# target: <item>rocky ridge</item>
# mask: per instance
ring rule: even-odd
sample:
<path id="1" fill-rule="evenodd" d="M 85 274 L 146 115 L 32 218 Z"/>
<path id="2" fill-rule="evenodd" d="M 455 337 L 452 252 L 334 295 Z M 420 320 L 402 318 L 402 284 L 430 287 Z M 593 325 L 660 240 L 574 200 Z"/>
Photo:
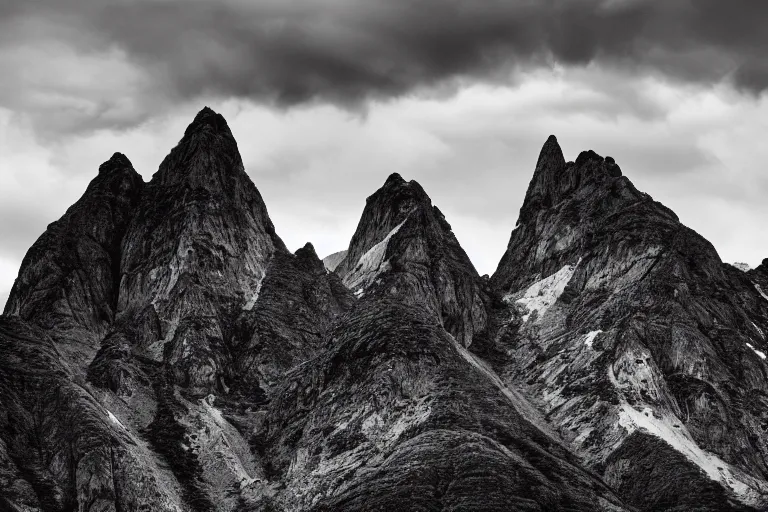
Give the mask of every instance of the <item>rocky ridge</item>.
<path id="1" fill-rule="evenodd" d="M 610 157 L 603 158 L 591 151 L 581 153 L 575 162 L 566 162 L 554 136 L 543 148 L 508 248 L 490 282 L 503 301 L 496 308 L 489 336 L 471 347 L 491 359 L 508 384 L 523 389 L 579 456 L 630 504 L 645 509 L 723 510 L 745 506 L 766 507 L 766 446 L 763 439 L 767 411 L 763 402 L 766 390 L 765 331 L 768 326 L 768 304 L 745 273 L 722 263 L 712 245 L 682 224 L 670 210 L 636 189 Z M 659 469 L 675 458 L 684 477 Z M 664 477 L 672 479 L 673 485 L 654 485 Z"/>
<path id="2" fill-rule="evenodd" d="M 126 157 L 118 153 L 103 165 L 81 199 L 44 233 L 26 255 L 0 325 L 0 509 L 31 511 L 143 511 L 532 510 L 752 510 L 767 507 L 763 430 L 767 427 L 765 389 L 768 317 L 768 273 L 764 265 L 746 272 L 722 263 L 711 245 L 681 224 L 672 212 L 635 188 L 613 159 L 589 151 L 566 163 L 554 136 L 545 143 L 506 253 L 492 279 L 479 277 L 443 215 L 419 184 L 394 174 L 367 201 L 349 248 L 320 261 L 311 243 L 291 254 L 275 231 L 260 193 L 246 174 L 235 140 L 224 118 L 206 107 L 198 114 L 150 182 L 144 184 Z"/>

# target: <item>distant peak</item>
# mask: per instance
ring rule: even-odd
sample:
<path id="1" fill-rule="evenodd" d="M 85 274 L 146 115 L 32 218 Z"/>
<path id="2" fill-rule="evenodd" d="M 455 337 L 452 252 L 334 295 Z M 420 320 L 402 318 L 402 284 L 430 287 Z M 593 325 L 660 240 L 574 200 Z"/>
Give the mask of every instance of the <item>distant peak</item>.
<path id="1" fill-rule="evenodd" d="M 581 166 L 589 161 L 603 162 L 604 158 L 592 150 L 588 150 L 586 151 L 582 151 L 577 158 L 575 162 L 577 166 Z"/>
<path id="2" fill-rule="evenodd" d="M 204 106 L 198 113 L 196 117 L 196 118 L 200 118 L 202 116 L 212 115 L 216 115 L 217 114 L 214 110 L 207 106 Z"/>
<path id="3" fill-rule="evenodd" d="M 309 257 L 313 260 L 320 260 L 313 245 L 311 242 L 307 242 L 303 247 L 299 249 L 295 252 L 296 256 L 303 257 Z"/>
<path id="4" fill-rule="evenodd" d="M 550 135 L 541 149 L 533 176 L 529 185 L 521 212 L 521 220 L 526 220 L 533 212 L 542 207 L 546 208 L 552 205 L 553 195 L 558 188 L 558 183 L 567 166 L 560 146 L 555 135 Z"/>
<path id="5" fill-rule="evenodd" d="M 115 170 L 128 168 L 132 169 L 133 168 L 132 164 L 128 158 L 123 154 L 119 152 L 115 152 L 109 160 L 100 165 L 99 170 L 99 175 L 109 173 Z"/>
<path id="6" fill-rule="evenodd" d="M 405 181 L 401 176 L 400 174 L 396 173 L 392 173 L 387 179 L 384 185 L 388 184 L 393 183 L 405 183 Z"/>
<path id="7" fill-rule="evenodd" d="M 231 132 L 226 121 L 222 115 L 216 112 L 207 106 L 206 106 L 201 110 L 199 111 L 192 122 L 185 131 L 185 136 L 203 130 L 209 130 L 215 132 L 227 134 L 231 136 Z"/>
<path id="8" fill-rule="evenodd" d="M 565 160 L 560 146 L 555 135 L 550 135 L 541 149 L 537 163 L 537 172 L 541 166 L 551 168 L 552 171 L 561 171 L 565 166 Z"/>

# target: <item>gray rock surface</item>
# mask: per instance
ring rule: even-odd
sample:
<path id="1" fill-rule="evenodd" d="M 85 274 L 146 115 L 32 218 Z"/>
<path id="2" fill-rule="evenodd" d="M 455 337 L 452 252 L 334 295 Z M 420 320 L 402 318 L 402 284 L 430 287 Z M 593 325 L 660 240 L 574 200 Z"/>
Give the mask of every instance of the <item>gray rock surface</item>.
<path id="1" fill-rule="evenodd" d="M 346 257 L 347 251 L 343 250 L 331 254 L 322 259 L 325 268 L 330 271 L 334 271 L 343 260 Z"/>

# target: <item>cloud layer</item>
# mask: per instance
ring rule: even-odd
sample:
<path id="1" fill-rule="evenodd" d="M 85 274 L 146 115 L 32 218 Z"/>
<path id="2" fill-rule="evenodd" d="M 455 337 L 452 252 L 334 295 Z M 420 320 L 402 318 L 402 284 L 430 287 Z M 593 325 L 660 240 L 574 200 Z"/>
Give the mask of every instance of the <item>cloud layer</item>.
<path id="1" fill-rule="evenodd" d="M 0 80 L 0 98 L 6 108 L 37 113 L 37 127 L 51 134 L 108 127 L 132 126 L 178 103 L 202 97 L 245 98 L 284 106 L 310 102 L 327 102 L 357 106 L 369 99 L 395 98 L 411 92 L 448 90 L 465 81 L 509 82 L 520 69 L 558 64 L 607 66 L 629 72 L 654 73 L 677 80 L 710 83 L 726 80 L 745 91 L 760 93 L 768 86 L 768 33 L 762 25 L 768 17 L 768 3 L 751 0 L 683 0 L 672 2 L 643 0 L 225 0 L 216 3 L 199 0 L 0 0 L 0 66 L 13 71 Z"/>

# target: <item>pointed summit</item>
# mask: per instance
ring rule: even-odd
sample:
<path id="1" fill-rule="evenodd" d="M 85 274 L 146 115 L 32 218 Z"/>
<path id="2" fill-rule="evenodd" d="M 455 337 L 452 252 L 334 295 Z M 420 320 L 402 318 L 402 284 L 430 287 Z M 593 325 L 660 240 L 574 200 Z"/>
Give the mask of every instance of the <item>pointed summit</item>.
<path id="1" fill-rule="evenodd" d="M 598 468 L 616 488 L 630 490 L 630 482 L 647 481 L 646 468 L 676 458 L 693 470 L 690 485 L 659 491 L 654 503 L 698 499 L 697 492 L 681 493 L 679 489 L 713 488 L 718 499 L 735 489 L 738 498 L 746 503 L 766 485 L 742 474 L 762 475 L 768 449 L 753 432 L 755 417 L 765 414 L 742 408 L 757 392 L 766 393 L 763 357 L 766 353 L 767 311 L 758 272 L 741 273 L 722 263 L 711 244 L 679 222 L 673 212 L 635 188 L 613 159 L 589 150 L 581 152 L 574 163 L 565 164 L 552 138 L 543 149 L 520 218 L 490 284 L 501 300 L 489 324 L 501 326 L 486 349 L 500 365 L 499 373 L 512 376 L 513 382 L 541 401 L 547 418 L 563 432 L 574 424 L 594 435 L 569 438 L 571 446 L 590 468 Z M 654 510 L 638 487 L 626 494 L 631 504 L 643 510 Z M 734 413 L 710 416 L 713 405 Z M 618 466 L 634 468 L 614 481 Z M 637 446 L 657 446 L 643 455 Z M 657 440 L 686 439 L 682 444 Z M 711 510 L 728 510 L 722 503 Z M 725 434 L 711 436 L 718 429 Z M 696 508 L 680 504 L 679 509 Z"/>
<path id="2" fill-rule="evenodd" d="M 451 226 L 420 185 L 415 181 L 407 182 L 397 173 L 390 175 L 382 187 L 369 198 L 345 257 L 335 270 L 346 286 L 359 297 L 372 296 L 394 298 L 405 304 L 425 305 L 430 314 L 463 344 L 469 345 L 475 332 L 485 326 L 485 317 L 479 276 L 451 230 Z"/>
<path id="3" fill-rule="evenodd" d="M 534 174 L 527 191 L 520 217 L 523 221 L 540 208 L 547 208 L 553 204 L 553 197 L 559 181 L 566 168 L 566 163 L 560 146 L 555 135 L 550 135 L 540 151 Z"/>
<path id="4" fill-rule="evenodd" d="M 566 162 L 555 135 L 551 135 L 542 148 L 520 214 L 520 222 L 525 223 L 534 218 L 539 211 L 551 208 L 574 194 L 585 197 L 594 196 L 598 189 L 604 192 L 614 186 L 614 179 L 622 177 L 622 171 L 612 157 L 603 157 L 592 150 L 582 151 L 574 162 Z M 618 187 L 627 187 L 637 192 L 628 180 L 624 180 Z"/>
<path id="5" fill-rule="evenodd" d="M 153 177 L 152 182 L 165 186 L 177 186 L 182 185 L 199 191 L 206 190 L 214 194 L 236 195 L 252 190 L 258 194 L 245 171 L 236 141 L 223 117 L 206 106 L 196 116 L 179 142 L 166 157 Z"/>
<path id="6" fill-rule="evenodd" d="M 90 183 L 81 198 L 56 222 L 51 223 L 26 254 L 5 307 L 5 314 L 19 317 L 28 322 L 59 331 L 55 339 L 74 366 L 92 357 L 100 339 L 115 315 L 119 277 L 116 272 L 120 258 L 119 249 L 121 240 L 143 192 L 144 183 L 123 154 L 117 153 L 99 167 L 99 173 Z"/>
<path id="7" fill-rule="evenodd" d="M 175 365 L 181 382 L 197 389 L 208 389 L 217 385 L 222 362 L 216 348 L 221 341 L 222 327 L 232 320 L 216 311 L 216 304 L 227 303 L 237 310 L 254 308 L 270 261 L 276 252 L 287 253 L 286 247 L 276 233 L 261 195 L 245 171 L 237 145 L 223 117 L 206 107 L 196 117 L 179 143 L 164 160 L 148 185 L 136 217 L 126 235 L 123 245 L 121 292 L 119 306 L 120 312 L 131 317 L 142 308 L 152 308 L 163 327 L 158 338 L 141 347 L 151 357 Z M 180 325 L 185 325 L 184 335 L 196 342 L 182 350 Z M 173 346 L 174 350 L 165 351 L 166 345 Z"/>
<path id="8" fill-rule="evenodd" d="M 320 260 L 313 245 L 311 242 L 307 242 L 304 246 L 296 251 L 294 255 L 304 258 L 308 258 L 314 260 Z"/>
<path id="9" fill-rule="evenodd" d="M 107 174 L 113 171 L 123 169 L 133 169 L 132 163 L 130 161 L 125 155 L 119 152 L 115 152 L 109 160 L 100 165 L 99 170 L 99 174 Z"/>
<path id="10" fill-rule="evenodd" d="M 224 117 L 207 106 L 206 106 L 201 110 L 199 111 L 192 122 L 187 128 L 185 132 L 185 137 L 197 132 L 206 131 L 233 136 Z"/>

